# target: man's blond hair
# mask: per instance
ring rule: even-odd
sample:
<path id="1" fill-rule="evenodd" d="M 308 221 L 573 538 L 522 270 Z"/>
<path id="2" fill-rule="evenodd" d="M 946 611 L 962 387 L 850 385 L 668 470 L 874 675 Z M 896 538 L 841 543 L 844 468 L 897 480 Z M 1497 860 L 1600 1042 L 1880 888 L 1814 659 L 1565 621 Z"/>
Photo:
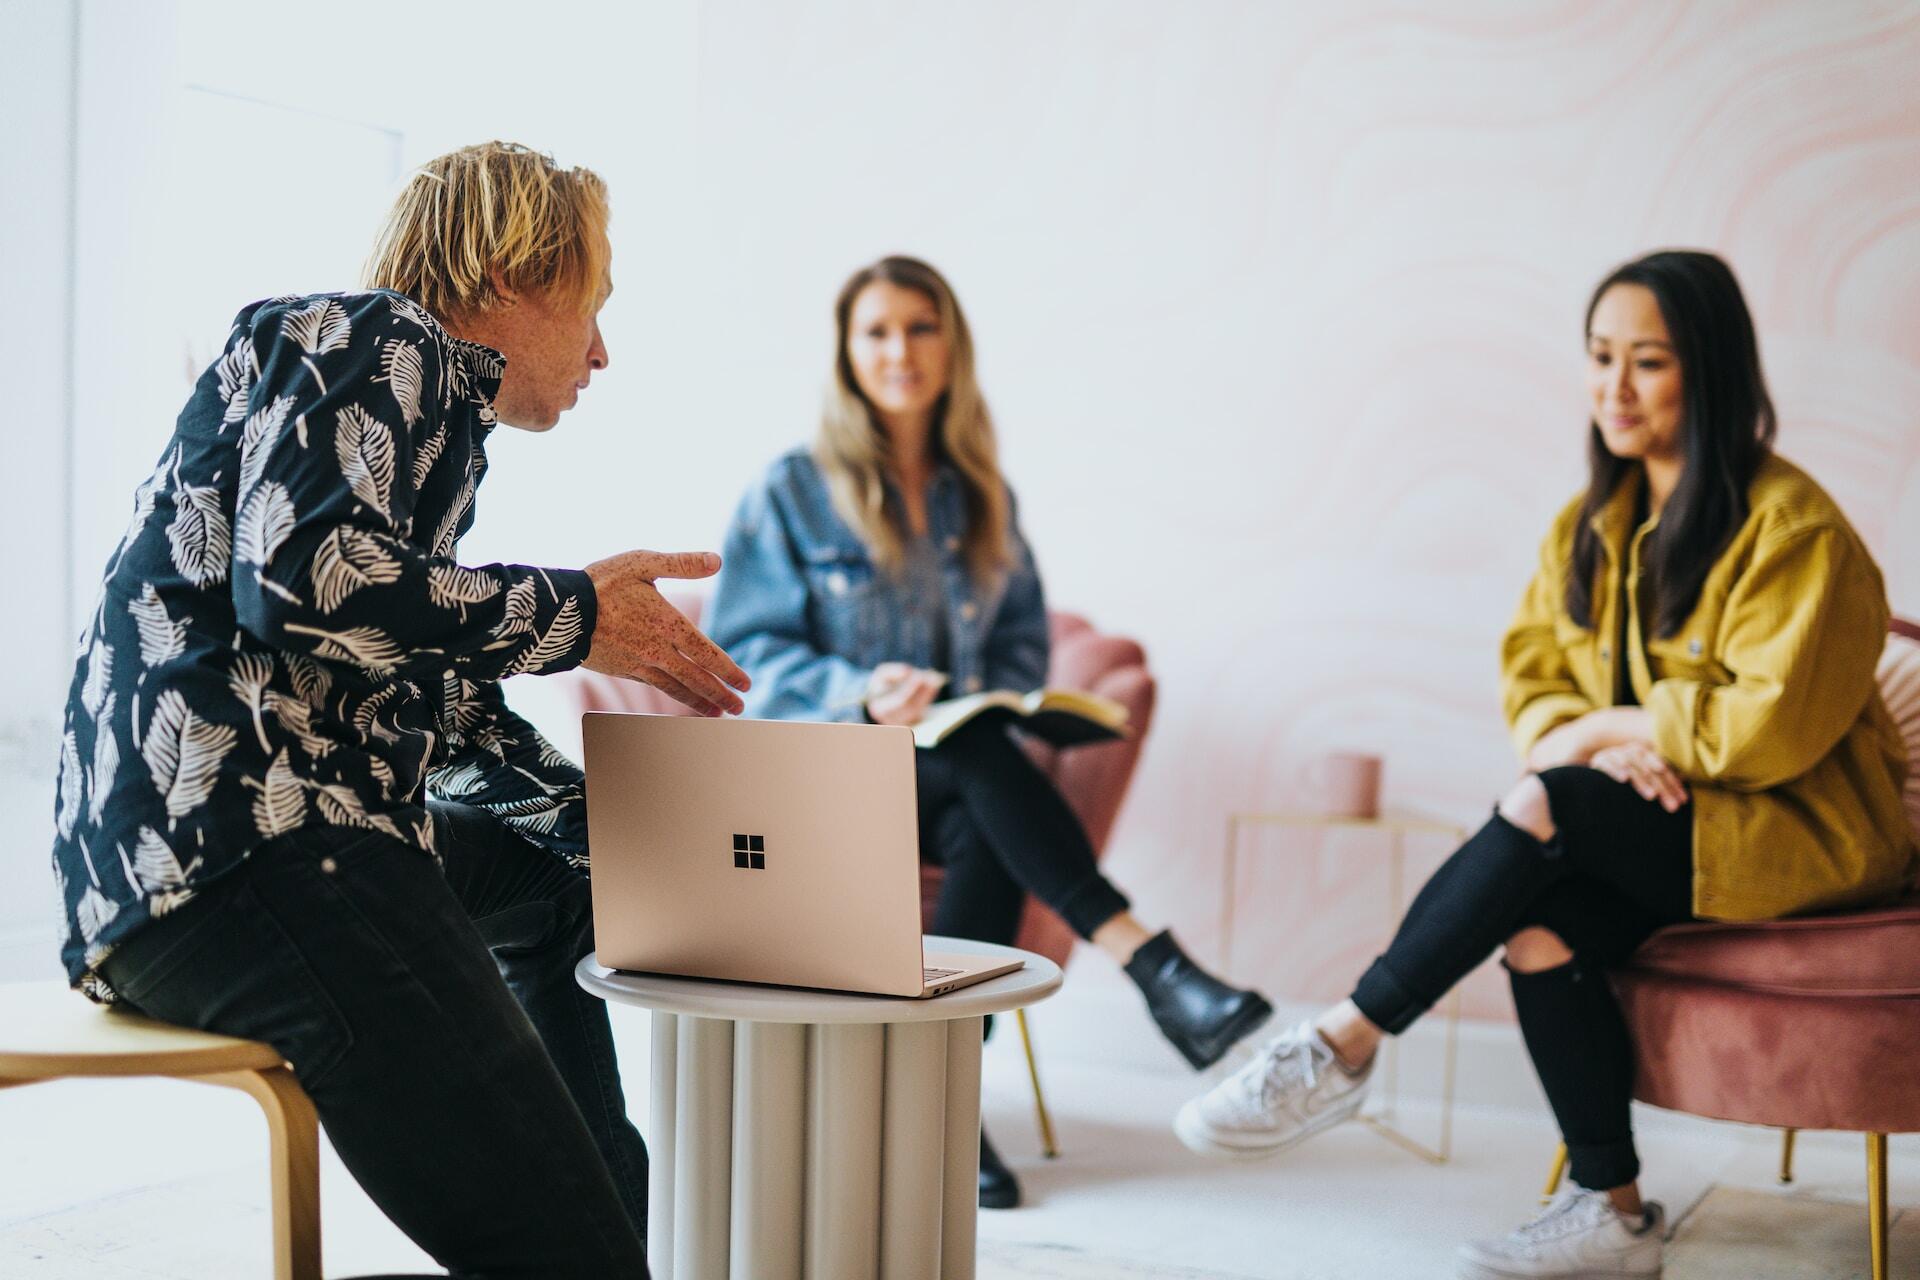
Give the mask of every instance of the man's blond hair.
<path id="1" fill-rule="evenodd" d="M 443 319 L 465 318 L 499 303 L 498 288 L 545 291 L 561 305 L 587 310 L 598 297 L 608 272 L 607 201 L 604 180 L 587 168 L 559 168 L 550 156 L 518 144 L 496 141 L 460 149 L 427 162 L 412 175 L 396 202 L 364 271 L 364 285 L 403 292 Z"/>

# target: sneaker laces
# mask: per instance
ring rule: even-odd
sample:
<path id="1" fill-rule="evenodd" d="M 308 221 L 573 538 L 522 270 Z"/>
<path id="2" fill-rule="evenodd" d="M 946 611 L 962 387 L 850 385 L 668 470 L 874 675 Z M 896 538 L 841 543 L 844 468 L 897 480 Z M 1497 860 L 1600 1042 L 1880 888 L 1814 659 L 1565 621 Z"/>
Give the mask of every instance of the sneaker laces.
<path id="1" fill-rule="evenodd" d="M 1321 1068 L 1314 1055 L 1311 1034 L 1302 1037 L 1290 1031 L 1272 1039 L 1234 1078 L 1234 1096 L 1240 1110 L 1249 1115 L 1262 1115 L 1268 1110 L 1275 1097 L 1289 1091 L 1296 1082 L 1303 1082 L 1307 1092 L 1318 1086 Z"/>
<path id="2" fill-rule="evenodd" d="M 1582 1232 L 1605 1220 L 1595 1209 L 1603 1209 L 1606 1215 L 1614 1215 L 1610 1204 L 1606 1204 L 1602 1192 L 1577 1191 L 1563 1194 L 1531 1221 L 1516 1229 L 1510 1238 L 1514 1243 L 1534 1248 Z"/>

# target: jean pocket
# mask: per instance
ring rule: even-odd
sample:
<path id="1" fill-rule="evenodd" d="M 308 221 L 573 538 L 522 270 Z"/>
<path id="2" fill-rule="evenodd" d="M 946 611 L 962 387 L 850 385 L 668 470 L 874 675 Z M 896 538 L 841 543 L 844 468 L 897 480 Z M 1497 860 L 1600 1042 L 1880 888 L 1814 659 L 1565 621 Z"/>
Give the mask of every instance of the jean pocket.
<path id="1" fill-rule="evenodd" d="M 217 939 L 223 928 L 230 928 L 228 914 L 239 883 L 229 876 L 202 887 L 167 915 L 157 917 L 119 943 L 101 965 L 104 976 L 121 998 L 136 1009 L 160 1017 L 166 1016 L 151 1008 L 153 994 L 168 984 L 171 977 Z"/>
<path id="2" fill-rule="evenodd" d="M 128 946 L 109 959 L 107 977 L 132 1006 L 164 1022 L 269 1043 L 292 1065 L 302 1085 L 310 1091 L 348 1055 L 354 1041 L 350 1024 L 291 933 L 278 922 L 252 884 L 238 879 L 219 901 L 190 902 L 182 911 L 198 905 L 200 918 L 178 937 L 154 936 L 160 947 L 150 958 L 140 953 L 145 931 L 133 935 Z"/>

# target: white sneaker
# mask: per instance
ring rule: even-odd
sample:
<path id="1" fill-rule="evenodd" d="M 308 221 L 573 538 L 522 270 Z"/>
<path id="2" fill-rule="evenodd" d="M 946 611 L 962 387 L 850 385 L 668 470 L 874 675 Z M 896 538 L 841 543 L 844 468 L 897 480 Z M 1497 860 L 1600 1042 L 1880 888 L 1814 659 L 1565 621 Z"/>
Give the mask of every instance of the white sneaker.
<path id="1" fill-rule="evenodd" d="M 1250 1158 L 1272 1155 L 1355 1115 L 1365 1098 L 1373 1064 L 1356 1074 L 1343 1067 L 1310 1022 L 1304 1022 L 1267 1042 L 1250 1061 L 1205 1094 L 1186 1103 L 1175 1117 L 1174 1132 L 1194 1152 Z"/>
<path id="2" fill-rule="evenodd" d="M 1605 1192 L 1570 1187 L 1562 1191 L 1539 1216 L 1506 1237 L 1469 1243 L 1459 1250 L 1459 1280 L 1639 1280 L 1662 1275 L 1664 1209 L 1656 1202 L 1647 1203 L 1644 1223 L 1636 1227 L 1614 1210 Z"/>

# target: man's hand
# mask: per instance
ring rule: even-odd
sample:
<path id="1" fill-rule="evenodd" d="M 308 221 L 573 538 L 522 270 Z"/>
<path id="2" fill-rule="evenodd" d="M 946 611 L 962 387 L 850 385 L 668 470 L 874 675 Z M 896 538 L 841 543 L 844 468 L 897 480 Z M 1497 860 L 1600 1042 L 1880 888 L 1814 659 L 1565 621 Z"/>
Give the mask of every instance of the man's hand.
<path id="1" fill-rule="evenodd" d="M 1659 803 L 1669 812 L 1675 812 L 1688 802 L 1688 790 L 1670 764 L 1646 743 L 1630 742 L 1605 748 L 1595 753 L 1588 764 L 1618 781 L 1629 784 L 1646 800 Z"/>
<path id="2" fill-rule="evenodd" d="M 865 701 L 867 714 L 875 723 L 910 727 L 919 723 L 947 678 L 944 674 L 914 667 L 906 663 L 889 662 L 878 665 L 870 678 Z"/>
<path id="3" fill-rule="evenodd" d="M 647 683 L 705 716 L 740 713 L 745 706 L 734 690 L 746 691 L 752 682 L 743 671 L 658 592 L 653 583 L 660 578 L 695 579 L 710 577 L 720 569 L 720 556 L 710 552 L 666 553 L 634 550 L 601 560 L 585 567 L 597 597 L 597 618 L 584 668 Z"/>

